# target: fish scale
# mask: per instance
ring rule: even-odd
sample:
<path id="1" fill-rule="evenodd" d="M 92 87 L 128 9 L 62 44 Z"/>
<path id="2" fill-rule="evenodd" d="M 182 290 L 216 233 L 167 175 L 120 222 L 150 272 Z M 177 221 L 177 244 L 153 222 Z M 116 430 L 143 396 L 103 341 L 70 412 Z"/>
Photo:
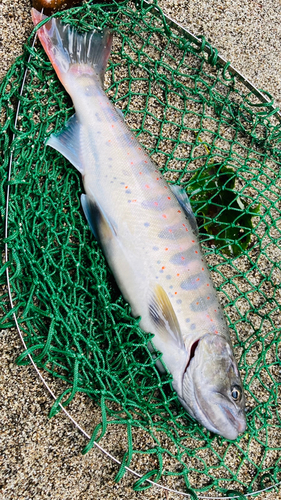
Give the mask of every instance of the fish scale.
<path id="1" fill-rule="evenodd" d="M 61 24 L 59 20 L 53 19 L 38 30 L 39 37 L 62 83 L 71 97 L 76 112 L 60 133 L 51 135 L 47 143 L 65 156 L 82 174 L 85 193 L 81 197 L 81 202 L 92 232 L 99 242 L 124 298 L 129 302 L 133 315 L 140 318 L 140 325 L 144 331 L 154 333 L 152 350 L 156 347 L 162 354 L 162 361 L 173 377 L 173 385 L 182 404 L 191 415 L 212 431 L 233 439 L 245 428 L 244 401 L 243 388 L 232 350 L 229 332 L 195 230 L 196 223 L 185 191 L 175 186 L 170 187 L 127 126 L 121 114 L 109 100 L 103 89 L 103 77 L 110 51 L 112 37 L 109 32 L 77 34 L 74 29 Z M 42 20 L 42 16 L 33 9 L 33 19 L 35 24 Z M 156 364 L 161 369 L 161 362 Z"/>

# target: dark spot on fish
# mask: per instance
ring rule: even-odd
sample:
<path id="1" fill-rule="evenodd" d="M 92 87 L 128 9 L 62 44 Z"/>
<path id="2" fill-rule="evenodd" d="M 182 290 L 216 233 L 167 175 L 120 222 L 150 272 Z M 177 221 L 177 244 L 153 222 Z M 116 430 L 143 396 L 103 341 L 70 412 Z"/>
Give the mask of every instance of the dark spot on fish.
<path id="1" fill-rule="evenodd" d="M 171 239 L 180 238 L 183 234 L 184 227 L 180 225 L 176 225 L 165 228 L 157 235 L 161 238 L 167 239 Z"/>
<path id="2" fill-rule="evenodd" d="M 190 308 L 191 310 L 196 312 L 200 311 L 204 311 L 207 310 L 210 304 L 213 300 L 209 299 L 207 301 L 207 296 L 205 297 L 201 297 L 197 298 L 190 304 Z"/>
<path id="3" fill-rule="evenodd" d="M 131 203 L 131 200 L 128 200 L 128 203 Z"/>
<path id="4" fill-rule="evenodd" d="M 190 321 L 190 319 L 188 318 L 186 318 L 186 323 L 189 323 Z"/>
<path id="5" fill-rule="evenodd" d="M 188 250 L 175 254 L 171 257 L 170 262 L 178 266 L 178 265 L 185 266 L 189 264 L 191 262 L 195 260 L 196 260 L 196 255 L 193 248 L 189 248 Z"/>
<path id="6" fill-rule="evenodd" d="M 97 112 L 96 111 L 95 115 L 97 119 L 98 122 L 102 122 L 102 120 L 99 113 Z"/>
<path id="7" fill-rule="evenodd" d="M 107 159 L 110 161 L 112 161 L 112 158 L 110 157 Z"/>
<path id="8" fill-rule="evenodd" d="M 126 183 L 124 182 L 119 183 L 122 185 L 123 185 Z"/>
<path id="9" fill-rule="evenodd" d="M 196 328 L 196 324 L 194 323 L 190 325 L 190 329 L 193 330 Z"/>
<path id="10" fill-rule="evenodd" d="M 159 260 L 158 259 L 157 264 L 160 264 L 162 262 Z"/>
<path id="11" fill-rule="evenodd" d="M 178 303 L 176 304 L 181 304 L 182 302 L 181 298 L 180 300 L 179 298 L 176 302 Z"/>
<path id="12" fill-rule="evenodd" d="M 154 251 L 158 251 L 159 249 L 159 247 L 155 246 L 153 248 Z"/>
<path id="13" fill-rule="evenodd" d="M 171 279 L 171 275 L 166 275 L 166 279 L 170 280 Z"/>
<path id="14" fill-rule="evenodd" d="M 150 225 L 150 223 L 146 222 L 144 224 L 145 227 L 149 227 Z"/>
<path id="15" fill-rule="evenodd" d="M 126 143 L 126 147 L 132 146 L 132 142 L 131 140 L 132 134 L 131 132 L 127 132 L 119 136 L 119 141 L 122 143 Z"/>
<path id="16" fill-rule="evenodd" d="M 162 195 L 157 197 L 157 196 L 154 197 L 148 200 L 143 201 L 141 206 L 147 209 L 160 210 L 165 210 L 163 209 L 167 208 L 167 195 L 165 194 Z"/>
<path id="17" fill-rule="evenodd" d="M 108 165 L 108 168 L 112 168 L 112 165 Z"/>
<path id="18" fill-rule="evenodd" d="M 185 290 L 194 290 L 198 288 L 207 281 L 207 277 L 206 274 L 202 273 L 198 273 L 186 279 L 181 283 L 181 288 Z"/>
<path id="19" fill-rule="evenodd" d="M 173 286 L 172 285 L 168 288 L 173 289 Z"/>
<path id="20" fill-rule="evenodd" d="M 131 190 L 126 190 L 125 193 L 127 194 L 131 194 Z"/>
<path id="21" fill-rule="evenodd" d="M 158 271 L 161 273 L 165 272 L 161 269 L 161 270 Z"/>

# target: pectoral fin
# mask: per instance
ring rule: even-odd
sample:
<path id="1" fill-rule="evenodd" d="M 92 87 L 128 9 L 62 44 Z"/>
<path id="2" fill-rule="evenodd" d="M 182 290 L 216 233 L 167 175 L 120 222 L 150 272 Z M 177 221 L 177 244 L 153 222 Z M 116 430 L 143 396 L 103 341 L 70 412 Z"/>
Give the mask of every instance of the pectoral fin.
<path id="1" fill-rule="evenodd" d="M 106 215 L 98 203 L 91 201 L 87 195 L 83 194 L 81 196 L 81 201 L 82 207 L 88 223 L 93 234 L 98 242 L 108 240 L 117 235 L 116 229 L 113 224 Z"/>
<path id="2" fill-rule="evenodd" d="M 151 317 L 164 341 L 171 341 L 177 345 L 181 349 L 185 349 L 179 323 L 169 298 L 164 289 L 160 285 L 156 285 L 151 296 L 149 305 L 149 309 Z"/>
<path id="3" fill-rule="evenodd" d="M 170 188 L 173 193 L 176 197 L 178 201 L 185 213 L 185 214 L 189 220 L 190 224 L 196 235 L 198 235 L 199 232 L 198 227 L 189 199 L 185 190 L 183 187 L 173 184 L 175 185 L 170 185 Z"/>

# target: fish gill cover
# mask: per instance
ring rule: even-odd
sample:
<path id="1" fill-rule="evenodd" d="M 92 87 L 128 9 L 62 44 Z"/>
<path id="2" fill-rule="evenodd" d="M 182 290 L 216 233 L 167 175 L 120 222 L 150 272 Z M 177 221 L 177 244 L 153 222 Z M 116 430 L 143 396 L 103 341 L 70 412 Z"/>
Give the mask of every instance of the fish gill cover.
<path id="1" fill-rule="evenodd" d="M 136 490 L 148 488 L 147 478 L 193 495 L 248 493 L 277 483 L 281 478 L 280 366 L 281 201 L 280 147 L 281 127 L 268 105 L 262 104 L 217 62 L 215 50 L 208 59 L 203 51 L 205 39 L 200 48 L 167 24 L 159 8 L 142 2 L 119 2 L 96 4 L 90 2 L 60 14 L 63 20 L 83 31 L 109 26 L 115 35 L 104 84 L 109 97 L 123 111 L 126 121 L 168 180 L 186 187 L 190 181 L 202 189 L 201 204 L 197 200 L 200 237 L 230 328 L 236 356 L 246 393 L 248 430 L 234 442 L 215 436 L 190 418 L 178 401 L 168 374 L 159 374 L 147 345 L 150 336 L 142 331 L 119 292 L 99 246 L 92 236 L 81 209 L 80 198 L 82 184 L 79 173 L 60 155 L 43 144 L 53 131 L 59 131 L 73 113 L 71 101 L 58 80 L 40 44 L 33 50 L 29 41 L 22 56 L 12 66 L 1 86 L 1 148 L 4 160 L 1 167 L 1 212 L 3 221 L 10 147 L 14 152 L 12 169 L 8 237 L 10 279 L 16 314 L 28 348 L 18 359 L 19 364 L 28 363 L 27 352 L 31 353 L 38 367 L 67 382 L 67 388 L 53 405 L 51 416 L 59 410 L 58 402 L 68 405 L 79 391 L 85 393 L 101 406 L 101 421 L 93 430 L 92 439 L 84 451 L 89 451 L 95 440 L 106 443 L 106 435 L 113 427 L 117 433 L 127 430 L 127 445 L 116 480 L 121 480 L 127 464 L 144 476 L 133 485 Z M 223 215 L 228 196 L 218 197 L 214 186 L 230 191 L 229 202 L 234 208 L 239 205 L 238 218 L 244 206 L 247 224 L 234 231 L 235 217 L 230 217 L 228 233 Z M 15 325 L 5 293 L 1 297 L 2 329 Z M 13 144 L 15 108 L 18 98 L 21 102 L 18 126 Z M 20 89 L 29 53 L 29 70 L 22 98 Z M 204 226 L 211 218 L 216 229 L 210 235 Z M 1 270 L 1 283 L 5 285 L 5 264 Z M 201 180 L 211 176 L 211 181 L 205 185 Z M 223 239 L 218 228 L 223 220 Z"/>

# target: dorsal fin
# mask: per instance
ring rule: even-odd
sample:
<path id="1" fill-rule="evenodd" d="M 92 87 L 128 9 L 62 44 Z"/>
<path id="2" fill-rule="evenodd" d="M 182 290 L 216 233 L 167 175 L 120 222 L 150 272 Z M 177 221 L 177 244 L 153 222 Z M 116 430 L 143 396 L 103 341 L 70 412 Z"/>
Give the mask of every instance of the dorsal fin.
<path id="1" fill-rule="evenodd" d="M 170 188 L 173 193 L 174 194 L 185 213 L 185 214 L 189 220 L 191 227 L 197 236 L 199 232 L 197 222 L 193 212 L 192 209 L 188 196 L 184 188 L 181 186 L 173 184 L 174 185 L 170 185 Z"/>

